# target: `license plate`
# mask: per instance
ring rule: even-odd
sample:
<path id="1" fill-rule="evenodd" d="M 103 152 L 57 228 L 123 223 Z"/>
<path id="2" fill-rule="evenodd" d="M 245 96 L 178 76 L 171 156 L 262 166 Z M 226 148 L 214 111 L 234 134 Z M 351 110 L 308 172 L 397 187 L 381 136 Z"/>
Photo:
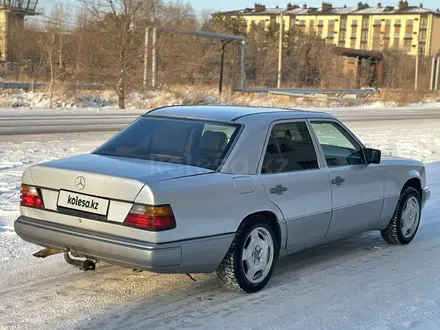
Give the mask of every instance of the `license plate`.
<path id="1" fill-rule="evenodd" d="M 92 196 L 85 195 L 67 191 L 60 190 L 59 195 L 58 202 L 57 206 L 65 208 L 72 209 L 89 213 L 101 215 L 105 216 L 107 213 L 109 204 L 109 200 Z"/>

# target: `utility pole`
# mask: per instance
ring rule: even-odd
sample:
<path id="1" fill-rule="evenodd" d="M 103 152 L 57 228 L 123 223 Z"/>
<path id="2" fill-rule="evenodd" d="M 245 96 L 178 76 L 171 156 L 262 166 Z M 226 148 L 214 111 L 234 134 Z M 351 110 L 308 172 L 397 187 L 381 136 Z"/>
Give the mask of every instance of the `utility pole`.
<path id="1" fill-rule="evenodd" d="M 144 57 L 143 84 L 144 88 L 148 87 L 147 86 L 148 72 L 148 56 L 149 38 L 149 34 L 150 28 L 146 28 L 145 35 L 145 42 Z"/>
<path id="2" fill-rule="evenodd" d="M 277 87 L 280 88 L 281 88 L 282 73 L 283 53 L 283 40 L 284 28 L 283 11 L 281 11 L 280 19 L 281 19 L 280 25 L 279 38 L 279 53 L 278 72 L 278 78 Z"/>
<path id="3" fill-rule="evenodd" d="M 438 89 L 438 85 L 440 77 L 440 57 L 437 57 L 437 63 L 435 79 L 434 89 L 437 91 Z"/>
<path id="4" fill-rule="evenodd" d="M 243 89 L 245 88 L 246 72 L 246 65 L 247 49 L 247 45 L 245 40 L 243 40 L 241 44 L 241 66 L 240 88 Z"/>
<path id="5" fill-rule="evenodd" d="M 417 48 L 416 62 L 415 71 L 415 90 L 418 90 L 418 80 L 419 64 L 419 49 Z"/>
<path id="6" fill-rule="evenodd" d="M 62 31 L 60 31 L 59 36 L 59 64 L 60 70 L 62 73 L 63 65 L 63 35 Z"/>
<path id="7" fill-rule="evenodd" d="M 436 57 L 433 57 L 432 60 L 431 70 L 430 81 L 430 90 L 434 90 L 435 86 L 435 80 L 436 64 Z"/>
<path id="8" fill-rule="evenodd" d="M 235 92 L 236 88 L 236 79 L 237 61 L 237 44 L 235 41 L 233 44 L 232 64 L 232 73 L 231 90 L 231 94 L 232 96 Z"/>
<path id="9" fill-rule="evenodd" d="M 226 40 L 222 40 L 221 45 L 221 61 L 220 68 L 219 87 L 219 95 L 222 95 L 223 89 L 223 85 L 224 67 L 225 51 L 227 43 L 227 41 Z"/>
<path id="10" fill-rule="evenodd" d="M 155 88 L 156 86 L 156 79 L 157 59 L 157 52 L 156 48 L 157 36 L 157 28 L 154 28 L 153 30 L 152 43 L 153 48 L 152 53 L 152 88 Z"/>

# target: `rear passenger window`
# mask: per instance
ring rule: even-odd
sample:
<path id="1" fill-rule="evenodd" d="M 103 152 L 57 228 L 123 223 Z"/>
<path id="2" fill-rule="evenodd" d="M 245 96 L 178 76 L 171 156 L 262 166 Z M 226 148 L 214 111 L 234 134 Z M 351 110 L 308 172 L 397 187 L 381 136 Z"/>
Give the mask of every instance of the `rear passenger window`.
<path id="1" fill-rule="evenodd" d="M 305 122 L 296 122 L 296 123 L 280 124 L 274 126 L 268 144 L 263 162 L 262 173 L 266 174 L 288 172 L 299 171 L 319 168 L 317 157 L 311 137 Z"/>

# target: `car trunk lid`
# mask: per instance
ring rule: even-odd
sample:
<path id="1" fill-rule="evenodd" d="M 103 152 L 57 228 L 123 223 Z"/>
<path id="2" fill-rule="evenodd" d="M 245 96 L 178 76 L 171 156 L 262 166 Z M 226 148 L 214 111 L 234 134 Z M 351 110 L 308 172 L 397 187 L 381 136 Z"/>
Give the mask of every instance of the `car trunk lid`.
<path id="1" fill-rule="evenodd" d="M 154 191 L 147 187 L 149 183 L 189 176 L 207 174 L 214 171 L 190 166 L 145 160 L 97 155 L 92 154 L 76 156 L 64 159 L 51 161 L 30 167 L 25 171 L 23 184 L 37 187 L 44 205 L 42 209 L 27 207 L 21 209 L 22 215 L 33 218 L 99 232 L 104 233 L 114 233 L 117 225 L 123 223 L 131 211 L 137 196 L 144 188 L 148 190 L 148 205 L 155 205 Z M 154 233 L 125 226 L 117 228 L 118 235 L 126 237 L 139 237 L 154 243 L 156 238 Z M 57 212 L 60 216 L 54 216 L 53 212 Z"/>
<path id="2" fill-rule="evenodd" d="M 30 172 L 33 181 L 36 186 L 54 190 L 65 190 L 88 195 L 133 202 L 138 194 L 145 184 L 164 180 L 168 180 L 182 177 L 212 173 L 213 171 L 202 168 L 184 165 L 146 160 L 89 154 L 76 156 L 44 163 L 31 167 Z"/>

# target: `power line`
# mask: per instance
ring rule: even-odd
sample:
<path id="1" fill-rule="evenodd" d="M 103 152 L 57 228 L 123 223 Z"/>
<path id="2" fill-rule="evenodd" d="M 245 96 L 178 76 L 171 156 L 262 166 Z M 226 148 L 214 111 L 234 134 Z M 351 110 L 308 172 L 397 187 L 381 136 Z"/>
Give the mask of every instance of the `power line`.
<path id="1" fill-rule="evenodd" d="M 77 23 L 72 21 L 70 21 L 66 19 L 52 17 L 44 15 L 41 16 L 46 18 L 50 20 L 59 22 L 60 24 L 73 25 L 76 27 L 77 27 Z"/>
<path id="2" fill-rule="evenodd" d="M 57 1 L 50 1 L 53 3 L 59 4 L 63 6 L 70 6 L 80 9 L 81 7 L 72 3 L 70 3 L 70 2 L 66 4 L 65 2 Z"/>
<path id="3" fill-rule="evenodd" d="M 59 27 L 65 27 L 63 28 L 69 27 L 73 27 L 77 28 L 78 26 L 75 24 L 67 23 L 67 25 L 65 21 L 64 23 L 57 22 L 50 18 L 45 20 L 43 19 L 39 19 L 32 17 L 30 17 L 26 19 L 28 20 L 32 20 L 36 22 L 44 23 L 49 25 L 53 25 Z"/>
<path id="4" fill-rule="evenodd" d="M 81 7 L 71 2 L 67 3 L 66 2 L 56 1 L 50 0 L 50 4 L 53 5 L 49 8 L 53 9 L 56 6 L 53 6 L 55 4 L 60 5 L 64 7 L 73 7 L 78 9 L 82 8 Z"/>

